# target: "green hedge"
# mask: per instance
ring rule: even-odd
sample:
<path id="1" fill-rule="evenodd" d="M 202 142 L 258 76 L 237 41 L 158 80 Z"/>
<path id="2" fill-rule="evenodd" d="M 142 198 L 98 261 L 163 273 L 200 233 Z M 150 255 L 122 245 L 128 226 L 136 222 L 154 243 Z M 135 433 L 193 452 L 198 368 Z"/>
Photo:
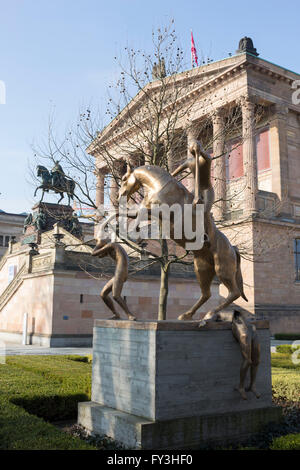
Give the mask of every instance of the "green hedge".
<path id="1" fill-rule="evenodd" d="M 300 450 L 300 434 L 291 434 L 277 438 L 274 439 L 270 447 L 271 450 Z"/>
<path id="2" fill-rule="evenodd" d="M 75 361 L 63 356 L 18 356 L 7 358 L 6 364 L 0 364 L 0 449 L 66 449 L 95 449 L 95 447 L 79 439 L 66 434 L 47 421 L 70 419 L 76 419 L 78 401 L 85 401 L 90 399 L 91 377 L 91 364 L 85 362 Z"/>
<path id="3" fill-rule="evenodd" d="M 300 364 L 295 364 L 292 362 L 292 358 L 291 354 L 287 353 L 272 353 L 272 377 L 273 395 L 276 399 L 299 402 L 300 378 Z"/>
<path id="4" fill-rule="evenodd" d="M 47 421 L 70 419 L 77 417 L 77 407 L 78 401 L 90 400 L 91 380 L 91 367 L 90 358 L 74 356 L 18 356 L 7 358 L 7 364 L 0 364 L 0 449 L 42 449 L 96 449 L 93 445 L 64 433 Z M 289 401 L 299 401 L 300 379 L 300 366 L 292 363 L 290 353 L 272 353 L 272 379 L 274 396 Z M 299 449 L 299 434 L 274 439 L 272 449 Z"/>
<path id="5" fill-rule="evenodd" d="M 300 340 L 300 334 L 290 333 L 277 333 L 279 334 L 274 334 L 274 339 L 277 340 Z"/>
<path id="6" fill-rule="evenodd" d="M 288 344 L 287 345 L 283 344 L 285 345 L 278 345 L 276 348 L 276 352 L 278 353 L 282 353 L 291 354 L 297 350 L 298 349 L 300 349 L 300 345 L 293 346 Z"/>

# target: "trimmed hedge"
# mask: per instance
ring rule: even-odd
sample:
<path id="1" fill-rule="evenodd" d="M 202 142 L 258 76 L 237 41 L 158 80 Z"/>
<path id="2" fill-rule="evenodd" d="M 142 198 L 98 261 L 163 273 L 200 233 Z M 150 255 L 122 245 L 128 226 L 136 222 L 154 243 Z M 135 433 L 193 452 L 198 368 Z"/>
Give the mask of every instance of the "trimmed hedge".
<path id="1" fill-rule="evenodd" d="M 63 450 L 80 449 L 97 449 L 94 445 L 65 433 L 47 421 L 70 419 L 77 417 L 77 407 L 78 401 L 90 400 L 91 382 L 91 358 L 86 356 L 18 356 L 7 358 L 7 364 L 0 364 L 0 449 L 41 450 L 59 449 Z M 299 403 L 300 377 L 300 366 L 291 362 L 291 354 L 286 352 L 272 354 L 272 378 L 274 397 Z M 300 434 L 292 434 L 272 440 L 271 449 L 285 449 L 294 450 L 299 449 Z"/>
<path id="2" fill-rule="evenodd" d="M 300 364 L 293 364 L 291 355 L 287 353 L 272 353 L 272 380 L 273 394 L 274 398 L 281 400 L 299 402 L 300 378 Z"/>
<path id="3" fill-rule="evenodd" d="M 286 345 L 280 345 L 276 346 L 276 352 L 278 353 L 291 354 L 297 350 L 298 349 L 300 349 L 300 345 L 293 346 L 288 344 Z"/>
<path id="4" fill-rule="evenodd" d="M 18 356 L 7 358 L 6 364 L 0 364 L 0 449 L 44 450 L 55 449 L 96 449 L 94 446 L 63 432 L 47 421 L 70 419 L 76 419 L 78 401 L 85 401 L 90 399 L 91 377 L 91 365 L 85 362 L 75 361 L 62 356 Z"/>
<path id="5" fill-rule="evenodd" d="M 274 339 L 277 340 L 300 340 L 300 334 L 290 333 L 276 333 L 278 334 L 274 334 Z"/>
<path id="6" fill-rule="evenodd" d="M 300 450 L 300 434 L 291 434 L 277 438 L 274 439 L 270 447 L 271 450 Z"/>

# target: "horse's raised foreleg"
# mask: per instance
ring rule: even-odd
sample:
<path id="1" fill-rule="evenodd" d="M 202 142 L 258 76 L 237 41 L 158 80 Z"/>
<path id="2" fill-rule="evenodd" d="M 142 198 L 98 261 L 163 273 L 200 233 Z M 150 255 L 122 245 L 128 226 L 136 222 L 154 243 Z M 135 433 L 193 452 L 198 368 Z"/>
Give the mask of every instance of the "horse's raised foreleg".
<path id="1" fill-rule="evenodd" d="M 178 317 L 179 320 L 191 320 L 196 311 L 211 297 L 211 291 L 210 289 L 212 281 L 214 277 L 215 273 L 213 266 L 207 264 L 204 269 L 203 266 L 199 267 L 199 263 L 197 263 L 197 259 L 195 257 L 194 263 L 195 273 L 200 286 L 202 295 L 199 299 L 191 308 L 191 309 L 186 312 Z"/>
<path id="2" fill-rule="evenodd" d="M 43 189 L 42 194 L 42 196 L 40 200 L 40 204 L 43 200 L 43 199 L 45 191 Z"/>

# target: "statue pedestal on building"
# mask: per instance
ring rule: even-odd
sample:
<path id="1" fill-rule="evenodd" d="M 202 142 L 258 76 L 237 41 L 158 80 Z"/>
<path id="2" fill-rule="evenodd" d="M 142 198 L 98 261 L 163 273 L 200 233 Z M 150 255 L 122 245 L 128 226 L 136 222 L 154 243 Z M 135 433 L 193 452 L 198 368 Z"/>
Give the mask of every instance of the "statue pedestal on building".
<path id="1" fill-rule="evenodd" d="M 93 350 L 92 401 L 79 404 L 78 423 L 93 433 L 107 435 L 133 449 L 201 448 L 210 443 L 225 443 L 244 439 L 257 432 L 266 424 L 280 419 L 280 411 L 272 405 L 271 382 L 270 345 L 268 322 L 257 320 L 256 325 L 261 348 L 261 361 L 257 377 L 257 388 L 262 396 L 258 399 L 249 391 L 247 400 L 243 400 L 234 387 L 238 384 L 241 359 L 240 348 L 232 336 L 230 322 L 211 323 L 200 329 L 197 322 L 163 321 L 121 321 L 95 320 Z"/>
<path id="2" fill-rule="evenodd" d="M 57 222 L 62 227 L 79 238 L 82 238 L 82 229 L 77 217 L 74 214 L 73 208 L 69 205 L 65 205 L 43 202 L 39 202 L 32 207 L 32 213 L 29 214 L 25 220 L 24 225 L 24 233 L 20 240 L 21 244 L 24 245 L 31 243 L 40 244 L 41 237 L 41 233 L 51 230 Z"/>

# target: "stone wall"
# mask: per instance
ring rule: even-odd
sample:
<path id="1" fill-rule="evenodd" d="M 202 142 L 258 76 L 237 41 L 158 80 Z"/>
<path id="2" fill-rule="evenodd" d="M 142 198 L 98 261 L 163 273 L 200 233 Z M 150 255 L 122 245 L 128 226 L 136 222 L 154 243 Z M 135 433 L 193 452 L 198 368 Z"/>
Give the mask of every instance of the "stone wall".
<path id="1" fill-rule="evenodd" d="M 274 219 L 264 220 L 258 220 L 227 228 L 224 231 L 232 243 L 239 245 L 243 257 L 243 249 L 245 257 L 241 263 L 245 292 L 249 303 L 240 298 L 234 304 L 250 312 L 269 319 L 271 333 L 283 333 L 300 332 L 300 282 L 295 281 L 295 274 L 293 246 L 294 239 L 300 236 L 300 226 L 296 224 L 287 224 Z M 225 296 L 227 291 L 224 286 L 220 286 L 220 295 Z M 248 241 L 248 245 L 244 242 Z"/>
<path id="2" fill-rule="evenodd" d="M 112 267 L 100 268 L 89 275 L 80 269 L 74 260 L 68 267 L 62 268 L 61 264 L 53 265 L 57 257 L 54 252 L 44 253 L 32 257 L 32 272 L 25 273 L 20 284 L 9 300 L 0 311 L 0 336 L 9 340 L 21 340 L 24 313 L 28 313 L 28 331 L 31 342 L 36 344 L 53 345 L 91 344 L 93 323 L 95 319 L 108 318 L 112 315 L 100 297 L 100 292 L 112 274 Z M 158 275 L 139 274 L 135 276 L 131 276 L 124 287 L 123 293 L 132 312 L 140 319 L 157 319 L 160 279 Z M 190 307 L 200 296 L 200 288 L 194 276 L 175 273 L 170 278 L 167 317 L 171 319 L 175 319 Z M 17 265 L 25 261 L 25 254 L 17 256 L 12 256 L 0 272 L 1 295 L 8 283 L 8 276 L 7 263 L 13 263 Z M 219 285 L 215 282 L 212 287 L 212 298 L 202 310 L 202 315 L 219 302 Z M 70 251 L 65 259 L 70 260 Z M 122 318 L 125 315 L 120 311 Z"/>

